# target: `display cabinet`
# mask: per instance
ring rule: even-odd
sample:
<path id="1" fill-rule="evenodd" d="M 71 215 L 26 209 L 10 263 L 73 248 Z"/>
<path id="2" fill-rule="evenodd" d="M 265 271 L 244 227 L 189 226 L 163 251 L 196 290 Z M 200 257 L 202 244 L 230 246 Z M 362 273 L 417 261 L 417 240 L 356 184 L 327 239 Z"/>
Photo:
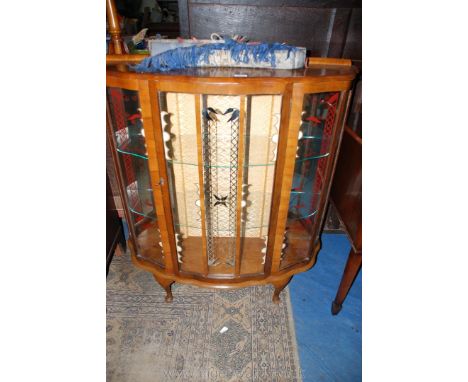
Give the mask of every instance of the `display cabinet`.
<path id="1" fill-rule="evenodd" d="M 273 301 L 279 302 L 279 294 L 294 274 L 305 271 L 314 265 L 320 246 L 320 233 L 341 136 L 352 81 L 355 75 L 354 67 L 319 59 L 306 69 L 292 70 L 215 68 L 207 69 L 191 69 L 163 74 L 144 74 L 107 67 L 107 129 L 112 148 L 129 229 L 128 244 L 134 264 L 152 273 L 157 281 L 167 292 L 166 301 L 173 300 L 170 287 L 173 282 L 188 283 L 203 287 L 228 288 L 271 283 L 274 287 Z"/>

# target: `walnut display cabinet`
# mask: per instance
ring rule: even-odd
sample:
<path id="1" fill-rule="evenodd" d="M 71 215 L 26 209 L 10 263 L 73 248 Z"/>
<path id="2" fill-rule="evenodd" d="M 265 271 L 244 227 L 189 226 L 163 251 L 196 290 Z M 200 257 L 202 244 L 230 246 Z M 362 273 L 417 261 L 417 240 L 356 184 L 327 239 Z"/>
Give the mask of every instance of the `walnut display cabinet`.
<path id="1" fill-rule="evenodd" d="M 306 69 L 287 70 L 216 68 L 194 69 L 163 74 L 146 74 L 118 70 L 110 66 L 107 70 L 107 129 L 129 229 L 128 244 L 134 264 L 152 273 L 157 281 L 167 292 L 166 301 L 172 301 L 171 284 L 178 281 L 203 287 L 230 288 L 271 283 L 274 287 L 273 301 L 279 302 L 279 294 L 294 274 L 308 270 L 314 265 L 320 246 L 320 234 L 336 158 L 341 138 L 351 85 L 355 75 L 355 69 L 348 65 L 331 65 L 320 59 Z"/>

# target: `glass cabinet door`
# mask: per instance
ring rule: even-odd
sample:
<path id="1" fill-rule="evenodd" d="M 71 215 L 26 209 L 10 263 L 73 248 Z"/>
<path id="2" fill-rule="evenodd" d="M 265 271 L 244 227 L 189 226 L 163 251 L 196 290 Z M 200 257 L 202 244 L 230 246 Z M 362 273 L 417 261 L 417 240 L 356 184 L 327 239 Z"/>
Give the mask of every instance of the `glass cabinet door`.
<path id="1" fill-rule="evenodd" d="M 264 269 L 278 140 L 282 97 L 278 95 L 254 95 L 236 96 L 159 92 L 159 98 L 168 180 L 179 266 L 180 271 L 216 277 L 253 274 L 262 274 Z"/>
<path id="2" fill-rule="evenodd" d="M 323 192 L 327 166 L 328 165 L 337 108 L 340 92 L 326 92 L 328 93 L 305 94 L 303 104 L 297 151 L 285 233 L 281 256 L 280 269 L 285 269 L 302 262 L 309 260 L 312 251 L 314 230 L 319 222 L 317 221 L 318 211 Z"/>
<path id="3" fill-rule="evenodd" d="M 164 266 L 164 259 L 161 240 L 148 165 L 148 158 L 138 92 L 137 91 L 112 87 L 107 87 L 107 97 L 111 119 L 112 137 L 119 161 L 120 173 L 125 193 L 129 215 L 129 229 L 136 243 L 136 250 L 139 256 L 160 266 Z"/>

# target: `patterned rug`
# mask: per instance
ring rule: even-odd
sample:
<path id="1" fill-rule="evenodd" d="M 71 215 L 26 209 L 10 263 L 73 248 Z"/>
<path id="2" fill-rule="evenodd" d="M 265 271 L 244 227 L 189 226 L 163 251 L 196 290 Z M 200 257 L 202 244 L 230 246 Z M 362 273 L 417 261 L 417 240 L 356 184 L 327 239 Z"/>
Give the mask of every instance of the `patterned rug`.
<path id="1" fill-rule="evenodd" d="M 177 284 L 172 285 L 174 302 L 164 303 L 165 292 L 155 281 L 150 273 L 137 269 L 130 261 L 129 254 L 113 258 L 107 281 L 107 382 L 201 381 L 301 381 L 299 362 L 288 287 L 281 294 L 281 302 L 278 306 L 271 301 L 273 288 L 269 286 L 259 286 L 227 291 L 222 291 Z"/>

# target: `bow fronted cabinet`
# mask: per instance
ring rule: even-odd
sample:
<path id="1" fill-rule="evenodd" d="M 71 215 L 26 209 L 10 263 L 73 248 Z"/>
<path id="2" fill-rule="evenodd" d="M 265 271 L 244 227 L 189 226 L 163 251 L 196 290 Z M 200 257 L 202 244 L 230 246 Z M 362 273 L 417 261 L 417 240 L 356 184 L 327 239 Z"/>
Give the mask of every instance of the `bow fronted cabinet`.
<path id="1" fill-rule="evenodd" d="M 171 284 L 178 281 L 203 287 L 234 288 L 268 283 L 274 285 L 273 301 L 279 302 L 279 294 L 294 274 L 308 270 L 315 264 L 320 247 L 320 235 L 349 99 L 349 91 L 356 73 L 352 65 L 335 60 L 319 59 L 305 69 L 285 70 L 226 68 L 203 68 L 159 74 L 144 74 L 107 67 L 107 130 L 112 149 L 129 230 L 128 244 L 134 264 L 152 273 L 157 281 L 167 292 L 166 301 L 172 301 Z"/>

